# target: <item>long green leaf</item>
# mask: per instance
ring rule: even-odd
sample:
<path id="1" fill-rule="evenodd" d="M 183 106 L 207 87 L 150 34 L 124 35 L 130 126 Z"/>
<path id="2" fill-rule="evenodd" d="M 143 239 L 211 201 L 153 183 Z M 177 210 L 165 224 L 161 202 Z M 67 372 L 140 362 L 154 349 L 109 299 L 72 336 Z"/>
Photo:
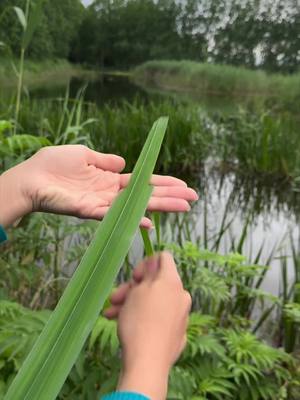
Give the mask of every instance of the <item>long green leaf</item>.
<path id="1" fill-rule="evenodd" d="M 42 15 L 43 11 L 43 4 L 45 0 L 37 0 L 33 6 L 29 16 L 25 31 L 24 32 L 22 43 L 22 48 L 26 50 L 30 44 L 30 43 L 35 32 L 41 20 Z"/>
<path id="2" fill-rule="evenodd" d="M 13 7 L 14 10 L 17 16 L 19 21 L 22 26 L 23 30 L 25 31 L 27 27 L 27 22 L 26 17 L 22 9 L 18 7 Z"/>
<path id="3" fill-rule="evenodd" d="M 152 188 L 149 183 L 167 127 L 168 119 L 164 117 L 155 122 L 152 128 L 139 158 L 128 186 L 116 200 L 96 232 L 95 236 L 57 306 L 32 350 L 9 389 L 4 400 L 52 400 L 56 398 L 76 359 L 96 321 L 106 299 L 110 292 L 121 265 L 129 249 L 152 192 Z"/>
<path id="4" fill-rule="evenodd" d="M 152 244 L 148 231 L 144 228 L 140 228 L 140 230 L 142 238 L 144 244 L 144 248 L 146 256 L 149 257 L 153 255 L 154 254 L 154 250 Z"/>

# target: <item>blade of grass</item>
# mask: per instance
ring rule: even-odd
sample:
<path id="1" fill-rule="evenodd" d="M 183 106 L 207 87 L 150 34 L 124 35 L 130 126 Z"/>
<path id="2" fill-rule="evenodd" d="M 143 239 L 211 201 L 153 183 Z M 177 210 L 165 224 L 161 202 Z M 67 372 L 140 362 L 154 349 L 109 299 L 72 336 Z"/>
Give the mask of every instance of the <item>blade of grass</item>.
<path id="1" fill-rule="evenodd" d="M 161 247 L 161 237 L 160 220 L 160 213 L 158 212 L 154 212 L 153 215 L 153 219 L 156 233 L 157 247 L 159 250 Z"/>
<path id="2" fill-rule="evenodd" d="M 131 244 L 152 192 L 149 182 L 158 156 L 168 123 L 168 118 L 160 118 L 153 126 L 141 153 L 128 186 L 115 201 L 105 218 L 97 230 L 94 238 L 58 304 L 29 355 L 25 361 L 5 396 L 5 400 L 52 400 L 56 398 L 62 386 L 77 358 L 112 288 L 113 284 Z"/>
<path id="3" fill-rule="evenodd" d="M 24 34 L 22 42 L 22 47 L 25 51 L 27 49 L 37 28 L 39 23 L 40 23 L 42 14 L 43 12 L 43 4 L 45 0 L 38 0 L 35 4 L 29 16 L 27 14 L 27 26 L 25 31 Z"/>
<path id="4" fill-rule="evenodd" d="M 148 258 L 154 254 L 154 250 L 152 244 L 148 231 L 144 228 L 140 228 L 141 235 L 143 240 L 145 253 Z"/>

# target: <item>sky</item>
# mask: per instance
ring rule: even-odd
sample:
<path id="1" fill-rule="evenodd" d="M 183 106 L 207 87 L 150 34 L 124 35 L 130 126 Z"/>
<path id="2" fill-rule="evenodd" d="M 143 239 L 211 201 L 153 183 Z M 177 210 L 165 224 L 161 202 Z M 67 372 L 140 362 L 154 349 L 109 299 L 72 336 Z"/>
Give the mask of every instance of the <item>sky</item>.
<path id="1" fill-rule="evenodd" d="M 82 0 L 82 2 L 84 5 L 88 5 L 92 3 L 91 2 L 94 0 Z"/>

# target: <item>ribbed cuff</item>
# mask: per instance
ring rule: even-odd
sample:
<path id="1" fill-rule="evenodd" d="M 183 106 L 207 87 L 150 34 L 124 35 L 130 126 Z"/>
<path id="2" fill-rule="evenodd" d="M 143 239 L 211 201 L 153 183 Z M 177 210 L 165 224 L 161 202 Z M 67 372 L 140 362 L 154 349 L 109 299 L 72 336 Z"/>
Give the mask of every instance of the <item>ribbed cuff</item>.
<path id="1" fill-rule="evenodd" d="M 5 231 L 3 227 L 0 225 L 0 243 L 5 242 L 7 240 L 7 236 Z"/>
<path id="2" fill-rule="evenodd" d="M 150 399 L 140 394 L 132 392 L 117 392 L 110 394 L 100 398 L 102 399 L 99 400 L 150 400 Z"/>

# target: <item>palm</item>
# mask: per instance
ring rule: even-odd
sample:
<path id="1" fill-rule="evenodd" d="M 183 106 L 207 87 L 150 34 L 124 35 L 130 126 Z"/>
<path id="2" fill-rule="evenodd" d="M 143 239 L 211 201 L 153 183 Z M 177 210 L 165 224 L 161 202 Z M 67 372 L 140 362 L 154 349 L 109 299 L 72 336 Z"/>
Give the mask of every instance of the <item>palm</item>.
<path id="1" fill-rule="evenodd" d="M 69 146 L 46 148 L 27 161 L 28 167 L 37 172 L 33 174 L 32 184 L 33 202 L 35 210 L 78 216 L 78 217 L 100 219 L 105 215 L 116 196 L 129 182 L 130 174 L 120 174 L 125 165 L 124 160 L 119 156 L 97 153 L 83 146 Z M 148 210 L 154 211 L 189 211 L 188 201 L 197 200 L 197 195 L 193 190 L 188 188 L 184 182 L 176 178 L 159 176 L 153 176 L 151 182 L 154 186 L 154 190 L 148 206 Z M 149 220 L 143 219 L 143 225 L 147 227 L 151 224 Z"/>

